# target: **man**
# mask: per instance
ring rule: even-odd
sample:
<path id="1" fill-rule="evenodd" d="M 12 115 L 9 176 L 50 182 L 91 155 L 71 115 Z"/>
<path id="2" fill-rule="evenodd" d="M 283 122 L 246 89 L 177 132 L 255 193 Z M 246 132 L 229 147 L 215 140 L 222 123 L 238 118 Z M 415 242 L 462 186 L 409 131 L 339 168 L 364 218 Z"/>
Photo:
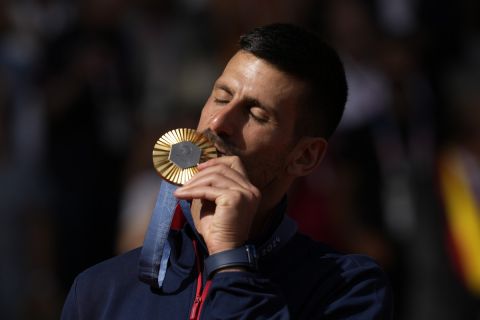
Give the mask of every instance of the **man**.
<path id="1" fill-rule="evenodd" d="M 239 50 L 228 63 L 223 73 L 215 83 L 211 95 L 203 108 L 197 129 L 213 141 L 221 157 L 199 164 L 199 173 L 174 193 L 177 198 L 192 201 L 191 210 L 192 222 L 179 231 L 171 231 L 168 241 L 172 248 L 163 285 L 157 288 L 139 281 L 137 277 L 140 249 L 106 261 L 85 271 L 77 277 L 65 304 L 62 317 L 66 319 L 310 319 L 318 318 L 343 319 L 389 319 L 391 310 L 389 292 L 385 277 L 377 265 L 367 257 L 356 255 L 342 255 L 296 232 L 293 224 L 284 214 L 286 192 L 295 178 L 309 174 L 321 161 L 327 146 L 327 140 L 340 120 L 346 99 L 347 89 L 343 67 L 336 53 L 312 34 L 291 25 L 275 24 L 255 29 L 241 38 Z M 255 247 L 258 254 L 251 254 Z"/>

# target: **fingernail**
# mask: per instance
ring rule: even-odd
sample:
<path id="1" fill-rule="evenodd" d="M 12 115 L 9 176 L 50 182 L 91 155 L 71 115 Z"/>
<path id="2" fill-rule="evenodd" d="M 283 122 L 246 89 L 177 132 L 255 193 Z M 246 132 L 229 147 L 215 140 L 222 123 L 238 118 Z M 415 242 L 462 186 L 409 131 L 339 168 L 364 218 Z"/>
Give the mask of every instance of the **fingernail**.
<path id="1" fill-rule="evenodd" d="M 183 191 L 183 187 L 181 187 L 177 188 L 174 192 L 174 194 L 181 193 Z"/>

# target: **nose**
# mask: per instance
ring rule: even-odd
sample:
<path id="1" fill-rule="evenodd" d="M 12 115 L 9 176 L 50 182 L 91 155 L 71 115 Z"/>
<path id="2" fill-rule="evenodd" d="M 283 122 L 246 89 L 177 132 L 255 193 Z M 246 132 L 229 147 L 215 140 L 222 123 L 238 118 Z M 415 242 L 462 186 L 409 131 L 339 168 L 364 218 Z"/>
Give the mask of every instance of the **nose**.
<path id="1" fill-rule="evenodd" d="M 215 111 L 210 122 L 210 129 L 220 136 L 232 136 L 236 131 L 241 124 L 241 115 L 239 110 L 239 106 L 231 102 L 230 104 L 223 106 Z"/>

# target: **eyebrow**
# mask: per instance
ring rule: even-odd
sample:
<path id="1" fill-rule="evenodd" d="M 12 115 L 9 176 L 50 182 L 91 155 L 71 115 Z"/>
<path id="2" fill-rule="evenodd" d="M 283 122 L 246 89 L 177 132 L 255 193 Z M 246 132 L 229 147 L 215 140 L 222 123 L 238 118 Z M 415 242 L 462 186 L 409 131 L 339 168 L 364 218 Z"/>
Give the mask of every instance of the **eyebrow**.
<path id="1" fill-rule="evenodd" d="M 233 96 L 233 92 L 227 85 L 220 83 L 215 83 L 214 85 L 214 89 L 219 89 L 224 91 Z"/>
<path id="2" fill-rule="evenodd" d="M 275 111 L 272 107 L 271 107 L 262 103 L 257 99 L 249 96 L 247 96 L 243 99 L 246 101 L 246 104 L 253 106 L 253 105 L 258 107 L 268 112 L 274 116 L 275 118 L 277 115 Z M 232 90 L 225 84 L 221 83 L 215 83 L 214 88 L 215 89 L 219 89 L 224 91 L 230 95 L 232 96 L 234 95 Z"/>

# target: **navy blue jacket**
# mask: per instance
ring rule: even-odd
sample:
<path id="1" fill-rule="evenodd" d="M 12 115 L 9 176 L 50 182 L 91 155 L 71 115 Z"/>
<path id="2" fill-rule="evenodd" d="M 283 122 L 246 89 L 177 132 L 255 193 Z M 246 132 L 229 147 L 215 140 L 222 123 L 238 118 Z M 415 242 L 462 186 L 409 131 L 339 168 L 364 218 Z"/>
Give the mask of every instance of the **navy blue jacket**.
<path id="1" fill-rule="evenodd" d="M 298 233 L 275 254 L 266 257 L 259 262 L 259 272 L 229 272 L 217 273 L 210 281 L 202 274 L 202 262 L 205 256 L 205 247 L 192 244 L 195 237 L 188 224 L 182 231 L 171 232 L 169 240 L 172 247 L 170 262 L 162 289 L 156 289 L 138 280 L 138 263 L 140 248 L 93 266 L 77 276 L 66 300 L 61 319 L 170 319 L 277 319 L 391 319 L 392 307 L 390 292 L 385 275 L 372 259 L 361 255 L 343 255 Z"/>

